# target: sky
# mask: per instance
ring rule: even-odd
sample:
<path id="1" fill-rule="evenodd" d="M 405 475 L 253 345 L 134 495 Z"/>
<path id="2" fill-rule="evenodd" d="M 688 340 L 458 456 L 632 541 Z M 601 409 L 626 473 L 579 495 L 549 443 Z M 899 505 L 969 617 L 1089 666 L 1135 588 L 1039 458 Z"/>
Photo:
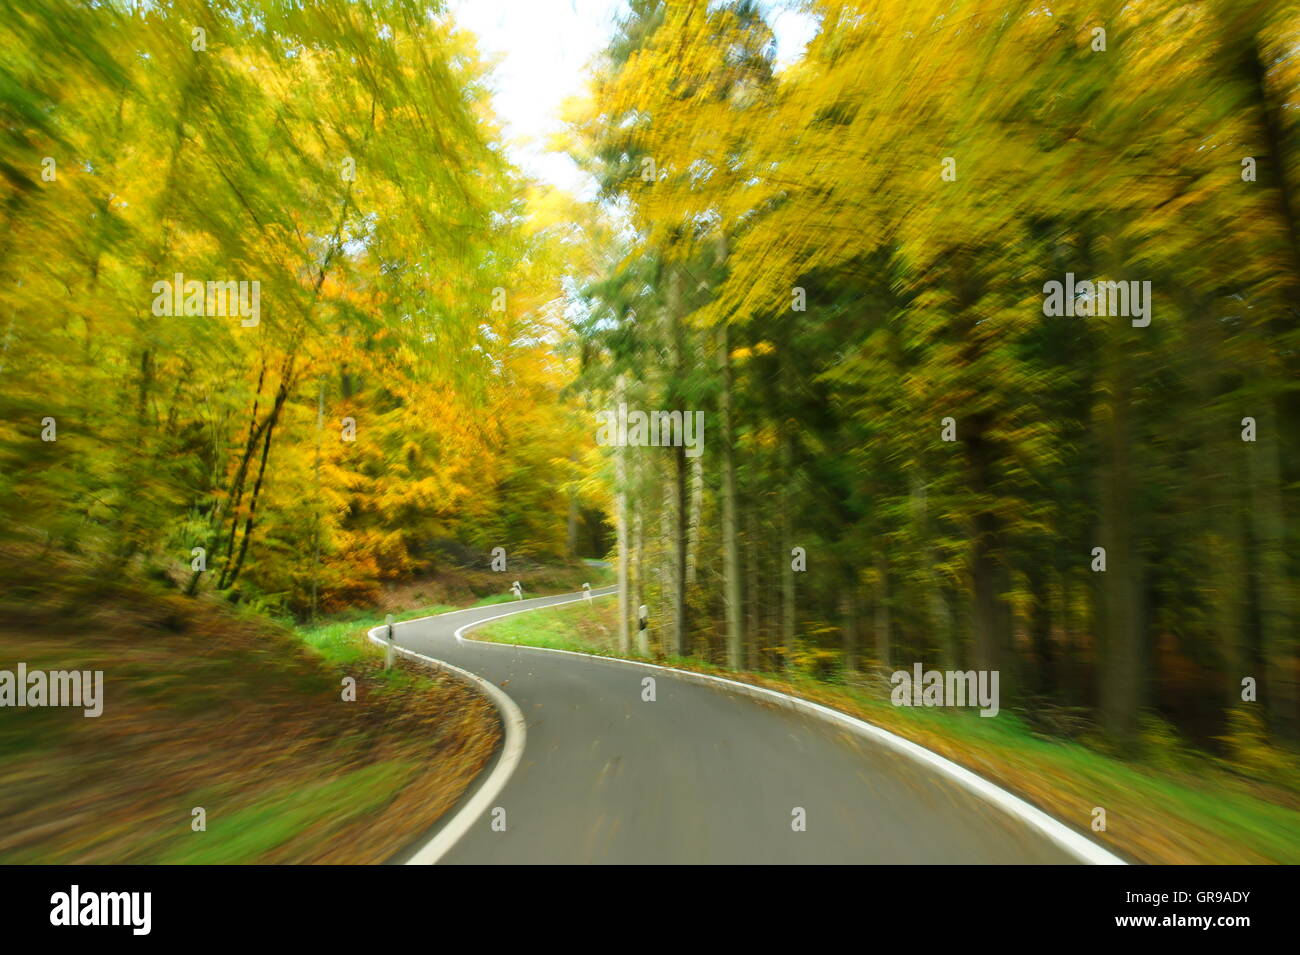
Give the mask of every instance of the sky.
<path id="1" fill-rule="evenodd" d="M 625 0 L 451 0 L 448 6 L 456 24 L 476 34 L 484 57 L 495 64 L 493 80 L 495 111 L 504 124 L 508 151 L 513 161 L 528 174 L 582 197 L 591 197 L 595 186 L 568 156 L 545 149 L 550 135 L 559 129 L 558 111 L 564 99 L 584 92 L 588 64 L 606 46 L 616 21 L 626 12 Z M 776 39 L 778 69 L 799 57 L 814 28 L 808 16 L 787 9 L 771 18 Z"/>

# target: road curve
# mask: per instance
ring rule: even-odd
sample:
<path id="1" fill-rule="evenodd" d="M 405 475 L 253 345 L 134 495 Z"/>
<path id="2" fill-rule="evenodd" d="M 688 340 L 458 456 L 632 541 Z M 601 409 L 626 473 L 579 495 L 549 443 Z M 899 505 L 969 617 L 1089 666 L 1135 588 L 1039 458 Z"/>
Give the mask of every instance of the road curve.
<path id="1" fill-rule="evenodd" d="M 624 863 L 1076 864 L 1080 855 L 930 766 L 816 716 L 771 705 L 652 666 L 460 638 L 456 633 L 506 613 L 573 601 L 577 595 L 569 594 L 462 610 L 395 626 L 396 646 L 466 670 L 499 687 L 515 702 L 527 726 L 522 755 L 501 756 L 477 801 L 460 805 L 446 827 L 436 861 L 455 864 Z M 643 678 L 655 678 L 656 700 L 643 702 Z M 792 825 L 796 809 L 802 809 L 807 828 L 797 832 Z"/>

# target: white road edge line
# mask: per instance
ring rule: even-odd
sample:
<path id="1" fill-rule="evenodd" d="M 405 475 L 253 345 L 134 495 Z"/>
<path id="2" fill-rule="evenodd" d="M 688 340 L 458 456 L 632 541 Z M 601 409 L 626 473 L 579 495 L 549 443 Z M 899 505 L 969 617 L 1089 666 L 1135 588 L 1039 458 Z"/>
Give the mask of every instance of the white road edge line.
<path id="1" fill-rule="evenodd" d="M 419 660 L 464 680 L 487 695 L 500 713 L 504 735 L 501 753 L 491 773 L 480 782 L 472 797 L 425 843 L 407 860 L 406 865 L 435 865 L 465 834 L 477 819 L 487 812 L 512 775 L 522 757 L 526 740 L 526 724 L 522 713 L 516 703 L 497 686 L 475 674 L 446 662 L 396 645 L 394 640 L 394 652 Z M 467 624 L 454 632 L 455 639 L 464 642 L 461 633 L 469 627 L 516 614 L 572 602 L 565 601 L 523 607 Z M 470 607 L 394 623 L 394 630 L 403 625 L 484 608 Z M 382 624 L 367 631 L 369 639 L 383 647 L 388 643 L 382 635 L 388 627 Z M 592 596 L 607 596 L 617 591 L 610 591 Z M 586 599 L 584 594 L 574 599 Z"/>
<path id="2" fill-rule="evenodd" d="M 643 662 L 556 649 L 475 641 L 476 645 L 511 650 L 562 654 L 619 665 L 663 671 L 682 681 L 719 685 L 742 695 L 775 701 L 790 708 L 819 717 L 883 745 L 926 766 L 1037 831 L 1087 865 L 1127 865 L 1123 859 L 1034 806 L 962 766 L 926 748 L 875 725 L 825 706 L 784 693 L 716 676 Z M 434 862 L 467 830 L 473 819 L 463 819 L 497 776 L 496 770 L 471 801 L 416 856 L 421 857 L 452 827 L 460 824 L 460 831 L 428 862 Z M 572 599 L 519 609 L 468 623 L 455 631 L 454 639 L 465 644 L 464 631 L 487 622 L 530 610 L 560 606 L 586 599 L 584 594 Z M 457 667 L 397 648 L 403 652 L 464 675 L 486 688 L 495 700 L 498 694 L 517 715 L 518 707 L 499 688 Z M 519 715 L 519 752 L 498 785 L 483 800 L 484 807 L 501 790 L 522 753 L 523 723 Z M 383 626 L 371 631 L 371 638 L 383 643 L 375 634 Z M 614 591 L 591 595 L 592 597 L 613 595 Z M 497 770 L 505 764 L 505 752 Z M 507 730 L 507 749 L 511 734 Z M 476 809 L 475 817 L 485 809 Z"/>

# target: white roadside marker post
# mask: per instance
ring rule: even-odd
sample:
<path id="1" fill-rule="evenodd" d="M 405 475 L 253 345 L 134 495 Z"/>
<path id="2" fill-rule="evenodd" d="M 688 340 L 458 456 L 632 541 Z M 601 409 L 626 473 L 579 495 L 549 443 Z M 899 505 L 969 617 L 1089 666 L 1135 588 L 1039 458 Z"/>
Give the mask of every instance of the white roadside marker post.
<path id="1" fill-rule="evenodd" d="M 520 582 L 516 581 L 513 584 L 511 589 L 517 600 L 522 600 L 522 590 Z"/>
<path id="2" fill-rule="evenodd" d="M 385 671 L 392 668 L 394 661 L 393 622 L 393 616 L 391 613 L 386 616 L 386 637 L 385 660 Z"/>
<path id="3" fill-rule="evenodd" d="M 591 604 L 592 600 L 591 588 L 589 583 L 583 583 L 583 589 L 586 601 L 589 604 Z"/>

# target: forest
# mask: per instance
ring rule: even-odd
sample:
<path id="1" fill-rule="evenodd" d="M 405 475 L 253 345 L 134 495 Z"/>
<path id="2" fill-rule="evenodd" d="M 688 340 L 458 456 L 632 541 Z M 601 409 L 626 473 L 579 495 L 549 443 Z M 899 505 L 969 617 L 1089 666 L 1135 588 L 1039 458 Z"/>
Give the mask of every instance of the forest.
<path id="1" fill-rule="evenodd" d="M 1088 736 L 1118 754 L 1182 737 L 1263 772 L 1297 744 L 1300 478 L 1300 8 L 1262 0 L 806 0 L 818 27 L 800 59 L 778 69 L 769 3 L 630 0 L 582 95 L 565 104 L 563 148 L 593 180 L 593 196 L 571 196 L 522 172 L 511 160 L 493 107 L 490 64 L 440 4 L 410 0 L 164 0 L 146 3 L 3 0 L 0 33 L 0 549 L 25 565 L 73 554 L 96 574 L 152 580 L 183 594 L 299 618 L 373 604 L 387 586 L 436 570 L 454 549 L 538 559 L 609 558 L 618 576 L 618 640 L 624 652 L 841 681 L 914 665 L 1000 672 L 1002 704 L 1058 737 Z M 702 417 L 698 448 L 599 439 L 620 408 Z"/>
<path id="2" fill-rule="evenodd" d="M 1254 2 L 1016 3 L 900 2 L 814 4 L 820 27 L 800 62 L 776 74 L 770 29 L 757 4 L 636 4 L 572 118 L 574 146 L 631 225 L 627 254 L 593 286 L 581 379 L 609 405 L 709 409 L 704 455 L 622 449 L 613 487 L 624 622 L 646 602 L 664 653 L 704 656 L 736 668 L 793 669 L 824 676 L 914 664 L 1001 671 L 1003 699 L 1057 735 L 1095 728 L 1120 753 L 1182 736 L 1268 764 L 1261 741 L 1296 739 L 1297 328 L 1300 257 L 1296 124 L 1298 9 Z"/>
<path id="3" fill-rule="evenodd" d="M 502 156 L 473 40 L 421 4 L 73 4 L 9 5 L 5 15 L 3 330 L 0 498 L 5 536 L 26 546 L 90 554 L 103 571 L 173 579 L 187 594 L 213 590 L 236 601 L 302 615 L 372 599 L 380 586 L 428 564 L 442 539 L 545 556 L 565 551 L 569 507 L 555 491 L 576 486 L 581 465 L 558 449 L 579 444 L 581 418 L 556 397 L 567 379 L 557 301 L 566 249 L 563 199 L 535 196 Z"/>

